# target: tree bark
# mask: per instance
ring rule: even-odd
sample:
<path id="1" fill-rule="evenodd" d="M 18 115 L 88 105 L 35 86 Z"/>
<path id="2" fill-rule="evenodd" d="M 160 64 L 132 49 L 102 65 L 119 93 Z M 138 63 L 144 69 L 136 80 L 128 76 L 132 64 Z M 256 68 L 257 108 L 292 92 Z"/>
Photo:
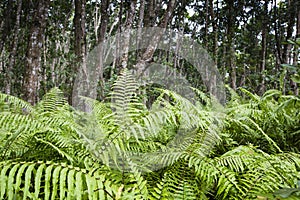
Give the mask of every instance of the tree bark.
<path id="1" fill-rule="evenodd" d="M 72 102 L 71 102 L 73 106 L 83 111 L 88 111 L 89 108 L 88 108 L 84 102 L 79 96 L 89 96 L 89 92 L 90 92 L 88 87 L 89 81 L 88 73 L 86 63 L 86 37 L 85 33 L 86 25 L 85 27 L 86 17 L 85 8 L 86 4 L 86 0 L 75 0 L 75 14 L 74 19 L 75 33 L 75 37 L 74 48 L 77 61 L 78 64 L 74 65 L 73 73 L 77 74 L 73 84 L 73 95 Z"/>
<path id="2" fill-rule="evenodd" d="M 12 24 L 13 3 L 13 0 L 8 0 L 6 4 L 6 6 L 4 6 L 3 16 L 3 20 L 0 25 L 1 36 L 0 45 L 0 53 L 1 53 L 4 47 L 4 44 L 7 39 L 9 36 L 11 32 L 13 22 Z"/>
<path id="3" fill-rule="evenodd" d="M 292 38 L 293 34 L 293 32 L 295 24 L 295 1 L 291 0 L 288 0 L 288 19 L 286 35 L 286 41 Z M 289 63 L 289 59 L 291 54 L 291 44 L 288 43 L 284 45 L 283 54 L 283 63 Z"/>
<path id="4" fill-rule="evenodd" d="M 86 1 L 84 0 L 75 0 L 75 14 L 74 18 L 75 34 L 75 42 L 74 46 L 75 54 L 78 60 L 78 61 L 82 61 L 83 57 L 84 56 L 85 56 L 85 15 L 85 5 Z"/>
<path id="5" fill-rule="evenodd" d="M 215 13 L 214 11 L 214 7 L 213 0 L 211 0 L 209 1 L 210 7 L 210 13 L 212 21 L 214 37 L 213 49 L 214 61 L 216 66 L 218 66 L 218 58 L 217 60 L 218 56 L 218 25 L 217 27 L 218 21 L 218 17 Z M 218 0 L 217 2 L 217 7 L 218 5 Z"/>
<path id="6" fill-rule="evenodd" d="M 228 21 L 227 22 L 227 49 L 228 55 L 226 61 L 227 59 L 227 67 L 228 65 L 231 71 L 230 76 L 230 84 L 233 90 L 236 90 L 237 86 L 236 85 L 236 67 L 234 63 L 235 58 L 235 54 L 233 44 L 234 28 L 235 20 L 235 16 L 233 13 L 237 12 L 234 9 L 234 0 L 227 0 L 228 13 L 227 14 Z"/>
<path id="7" fill-rule="evenodd" d="M 122 47 L 123 55 L 121 59 L 121 69 L 123 69 L 127 68 L 128 60 L 128 56 L 130 41 L 130 32 L 132 27 L 133 21 L 135 14 L 135 9 L 137 1 L 138 0 L 132 0 L 130 4 L 129 10 L 128 10 L 127 14 L 127 18 L 125 24 L 125 28 L 123 31 L 123 40 Z"/>
<path id="8" fill-rule="evenodd" d="M 100 45 L 99 48 L 99 54 L 98 58 L 99 58 L 96 68 L 96 85 L 99 81 L 100 83 L 100 87 L 101 87 L 99 91 L 101 92 L 98 94 L 102 100 L 103 96 L 104 98 L 104 80 L 103 76 L 104 62 L 104 51 L 103 46 L 101 43 L 104 41 L 107 30 L 107 28 L 109 20 L 109 13 L 108 9 L 109 9 L 110 0 L 104 0 L 101 5 L 101 14 L 100 29 L 98 39 L 99 37 L 98 45 Z M 96 98 L 97 96 L 97 90 L 96 88 L 95 93 L 92 98 Z M 97 86 L 98 85 L 94 86 L 97 87 Z"/>
<path id="9" fill-rule="evenodd" d="M 48 9 L 50 4 L 50 0 L 45 0 L 33 1 L 33 0 L 29 2 L 33 5 L 32 14 L 32 18 L 28 44 L 27 51 L 27 57 L 25 65 L 26 67 L 26 73 L 24 87 L 24 92 L 25 100 L 34 105 L 37 101 L 38 94 L 37 93 L 37 89 L 39 85 L 38 80 L 39 72 L 41 68 L 41 53 L 44 39 L 44 35 L 47 19 Z"/>
<path id="10" fill-rule="evenodd" d="M 7 67 L 6 79 L 5 92 L 7 94 L 11 94 L 11 85 L 12 83 L 11 70 L 14 68 L 16 59 L 18 42 L 19 38 L 20 23 L 20 19 L 22 6 L 22 0 L 18 0 L 17 3 L 17 7 L 16 20 L 14 30 L 14 35 L 12 43 L 12 50 L 9 57 L 9 63 Z"/>
<path id="11" fill-rule="evenodd" d="M 145 5 L 145 0 L 141 0 L 140 4 L 139 13 L 138 31 L 137 36 L 137 49 L 139 49 L 139 43 L 142 37 L 141 29 L 143 26 L 144 19 Z M 137 50 L 137 54 L 139 51 L 140 50 Z"/>
<path id="12" fill-rule="evenodd" d="M 267 39 L 267 28 L 268 24 L 267 20 L 268 8 L 268 1 L 265 1 L 264 6 L 264 13 L 262 17 L 262 36 L 261 47 L 262 45 L 261 54 L 261 60 L 260 67 L 261 81 L 259 90 L 259 94 L 262 95 L 265 91 L 265 77 L 266 61 L 266 53 L 267 47 L 266 49 Z"/>
<path id="13" fill-rule="evenodd" d="M 161 31 L 156 31 L 158 32 L 154 33 L 153 38 L 149 43 L 149 44 L 147 48 L 139 59 L 135 67 L 137 72 L 137 75 L 140 76 L 144 73 L 146 69 L 145 67 L 147 62 L 149 62 L 153 57 L 155 51 L 163 34 L 163 33 L 166 28 L 168 23 L 171 19 L 172 14 L 174 10 L 176 2 L 176 0 L 170 0 L 168 4 L 167 8 L 164 14 L 162 21 L 160 22 L 159 26 L 161 29 Z"/>
<path id="14" fill-rule="evenodd" d="M 295 19 L 297 7 L 297 1 L 295 0 L 288 0 L 288 23 L 286 35 L 286 41 L 292 39 L 295 25 L 296 21 Z M 292 55 L 292 44 L 288 43 L 284 45 L 283 58 L 283 64 L 293 64 L 293 60 L 291 59 Z M 297 86 L 295 82 L 291 79 L 289 80 L 290 86 L 290 87 L 293 91 L 295 94 L 297 91 Z M 287 70 L 287 73 L 290 74 L 289 70 Z"/>
<path id="15" fill-rule="evenodd" d="M 209 4 L 208 0 L 205 0 L 205 32 L 204 41 L 205 49 L 209 48 L 208 47 L 208 34 L 209 18 Z"/>
<path id="16" fill-rule="evenodd" d="M 300 38 L 300 4 L 298 0 L 296 3 L 295 1 L 296 5 L 296 9 L 297 7 L 296 13 L 297 17 L 296 28 L 296 39 L 299 38 Z M 293 65 L 296 66 L 297 66 L 298 62 L 299 62 L 298 58 L 299 54 L 298 47 L 295 47 L 294 51 L 293 60 Z M 295 95 L 299 95 L 299 91 L 298 84 L 294 82 L 292 83 L 294 87 L 294 93 Z"/>

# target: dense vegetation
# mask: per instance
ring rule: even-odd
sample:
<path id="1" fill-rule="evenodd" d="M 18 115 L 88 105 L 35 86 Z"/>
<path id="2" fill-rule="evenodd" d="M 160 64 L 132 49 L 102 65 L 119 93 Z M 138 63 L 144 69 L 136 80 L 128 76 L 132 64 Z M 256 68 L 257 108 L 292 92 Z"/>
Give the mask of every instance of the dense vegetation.
<path id="1" fill-rule="evenodd" d="M 198 100 L 195 104 L 171 91 L 157 88 L 158 96 L 150 110 L 143 106 L 139 97 L 138 85 L 126 70 L 113 85 L 115 101 L 101 102 L 86 98 L 86 102 L 93 108 L 91 113 L 81 113 L 70 106 L 59 89 L 55 88 L 46 94 L 42 100 L 33 106 L 22 100 L 5 94 L 0 94 L 0 134 L 1 140 L 0 199 L 205 199 L 265 199 L 274 197 L 296 199 L 300 177 L 300 140 L 299 136 L 300 120 L 300 98 L 283 94 L 277 90 L 270 90 L 260 97 L 241 88 L 242 97 L 229 88 L 230 99 L 221 113 L 213 108 L 211 99 L 197 89 Z M 177 134 L 182 134 L 180 142 L 176 142 Z M 162 165 L 156 169 L 150 166 L 154 164 Z M 142 155 L 138 158 L 132 155 Z"/>
<path id="2" fill-rule="evenodd" d="M 294 0 L 60 0 L 1 0 L 0 6 L 0 199 L 130 199 L 242 199 L 300 199 L 300 101 L 299 94 L 300 72 L 300 0 Z M 194 92 L 195 96 L 191 98 L 170 87 L 171 84 L 183 91 Z M 154 81 L 145 85 L 139 85 L 138 78 Z M 169 83 L 156 82 L 156 77 Z M 223 87 L 226 83 L 226 91 L 219 92 Z M 150 75 L 151 70 L 156 72 Z"/>

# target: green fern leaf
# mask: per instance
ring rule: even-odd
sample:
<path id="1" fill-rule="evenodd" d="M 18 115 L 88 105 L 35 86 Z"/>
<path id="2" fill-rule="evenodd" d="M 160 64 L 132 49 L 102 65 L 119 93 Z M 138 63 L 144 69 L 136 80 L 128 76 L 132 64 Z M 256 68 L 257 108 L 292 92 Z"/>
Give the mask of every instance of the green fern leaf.
<path id="1" fill-rule="evenodd" d="M 10 171 L 8 177 L 8 185 L 7 183 L 8 189 L 7 191 L 8 199 L 13 199 L 15 195 L 14 191 L 16 188 L 14 186 L 14 181 L 16 176 L 15 174 L 17 171 L 20 165 L 21 164 L 16 164 L 18 165 L 14 165 L 12 169 Z"/>
<path id="2" fill-rule="evenodd" d="M 34 169 L 35 165 L 34 163 L 32 164 L 30 164 L 27 169 L 25 173 L 25 184 L 24 189 L 23 200 L 25 200 L 28 198 L 26 197 L 32 198 L 31 191 L 30 193 L 31 181 L 32 173 Z"/>
<path id="3" fill-rule="evenodd" d="M 58 178 L 60 174 L 61 170 L 61 168 L 63 167 L 59 166 L 55 168 L 53 172 L 52 179 L 52 192 L 51 199 L 54 200 L 55 200 L 56 196 L 57 196 L 58 184 Z"/>

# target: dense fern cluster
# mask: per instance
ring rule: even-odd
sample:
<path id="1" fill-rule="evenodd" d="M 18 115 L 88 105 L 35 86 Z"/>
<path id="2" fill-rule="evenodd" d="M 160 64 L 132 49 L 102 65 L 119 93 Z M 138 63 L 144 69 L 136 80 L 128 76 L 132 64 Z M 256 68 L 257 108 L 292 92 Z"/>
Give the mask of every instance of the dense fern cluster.
<path id="1" fill-rule="evenodd" d="M 171 91 L 157 89 L 158 97 L 149 109 L 143 103 L 138 86 L 129 72 L 125 70 L 115 83 L 109 101 L 101 102 L 83 97 L 84 101 L 91 108 L 91 113 L 85 113 L 74 109 L 67 103 L 59 89 L 53 88 L 35 107 L 15 97 L 0 94 L 0 141 L 1 145 L 0 180 L 0 199 L 258 199 L 263 199 L 288 196 L 292 199 L 297 199 L 296 194 L 300 172 L 299 135 L 300 131 L 299 98 L 294 96 L 285 96 L 275 90 L 267 91 L 261 98 L 241 88 L 243 98 L 231 90 L 231 99 L 223 109 L 216 110 L 208 97 L 200 91 L 195 90 L 199 97 L 198 101 L 191 101 Z M 278 190 L 284 188 L 290 189 Z"/>

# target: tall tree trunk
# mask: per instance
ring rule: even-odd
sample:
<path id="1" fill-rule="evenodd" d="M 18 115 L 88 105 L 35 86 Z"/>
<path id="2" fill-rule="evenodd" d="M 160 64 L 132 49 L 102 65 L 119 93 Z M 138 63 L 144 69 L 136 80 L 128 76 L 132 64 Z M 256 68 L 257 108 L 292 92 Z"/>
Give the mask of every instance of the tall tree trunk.
<path id="1" fill-rule="evenodd" d="M 85 5 L 86 1 L 84 0 L 75 0 L 75 14 L 74 18 L 75 34 L 75 41 L 74 46 L 75 54 L 78 60 L 78 61 L 82 61 L 83 57 L 85 57 L 86 52 L 85 51 L 86 48 L 85 43 Z"/>
<path id="2" fill-rule="evenodd" d="M 34 105 L 37 101 L 37 90 L 39 86 L 38 80 L 39 72 L 41 68 L 41 53 L 44 40 L 44 35 L 47 19 L 48 10 L 50 2 L 50 0 L 45 0 L 33 1 L 33 0 L 29 2 L 33 5 L 32 13 L 32 17 L 31 26 L 29 34 L 29 38 L 26 57 L 27 57 L 25 65 L 26 67 L 26 71 L 24 87 L 24 95 L 26 100 L 30 103 Z"/>
<path id="3" fill-rule="evenodd" d="M 168 23 L 171 19 L 175 7 L 176 1 L 177 0 L 170 0 L 161 22 L 160 22 L 159 26 L 161 29 L 161 31 L 157 31 L 157 32 L 153 34 L 153 38 L 149 43 L 147 48 L 139 59 L 136 65 L 136 69 L 138 76 L 140 76 L 145 72 L 146 68 L 146 63 L 150 61 L 153 57 L 155 51 L 163 34 L 163 33 L 166 28 Z"/>
<path id="4" fill-rule="evenodd" d="M 217 27 L 218 21 L 218 16 L 215 14 L 213 0 L 211 0 L 209 1 L 210 7 L 210 13 L 212 21 L 214 37 L 213 48 L 214 61 L 216 66 L 218 65 L 218 25 Z M 217 2 L 217 9 L 218 7 L 218 0 Z"/>
<path id="5" fill-rule="evenodd" d="M 286 41 L 292 39 L 295 23 L 295 8 L 296 10 L 295 4 L 296 0 L 288 0 L 288 6 L 287 4 L 288 10 L 288 20 L 286 34 Z M 291 44 L 287 43 L 284 45 L 283 54 L 283 63 L 289 63 L 290 60 L 289 60 L 291 53 Z"/>
<path id="6" fill-rule="evenodd" d="M 236 67 L 234 62 L 235 58 L 235 52 L 233 44 L 234 32 L 235 16 L 233 13 L 235 12 L 234 7 L 234 0 L 228 0 L 227 3 L 228 9 L 227 18 L 228 16 L 227 29 L 227 45 L 228 51 L 227 49 L 228 54 L 227 61 L 227 66 L 229 66 L 231 71 L 230 76 L 230 84 L 233 90 L 236 90 L 237 86 L 236 85 Z"/>
<path id="7" fill-rule="evenodd" d="M 276 44 L 276 53 L 279 65 L 282 63 L 282 53 L 281 49 L 282 49 L 280 38 L 280 34 L 278 24 L 280 24 L 280 17 L 277 15 L 279 15 L 278 11 L 279 13 L 277 6 L 277 0 L 275 0 L 274 3 L 274 28 Z"/>
<path id="8" fill-rule="evenodd" d="M 218 16 L 215 15 L 214 6 L 213 0 L 209 0 L 210 8 L 210 12 L 213 29 L 214 38 L 213 45 L 213 58 L 215 66 L 218 67 L 218 25 L 217 27 L 218 20 Z M 216 85 L 217 85 L 216 81 L 217 79 L 216 74 L 213 74 L 212 77 L 211 83 L 211 87 L 209 91 L 211 91 L 212 94 L 216 96 Z M 217 10 L 218 8 L 218 0 L 216 3 L 217 5 Z"/>
<path id="9" fill-rule="evenodd" d="M 123 38 L 122 47 L 123 55 L 121 59 L 121 68 L 124 69 L 127 67 L 128 61 L 128 56 L 130 41 L 130 34 L 134 18 L 135 14 L 135 9 L 137 1 L 138 0 L 132 0 L 130 3 L 129 9 L 127 12 L 127 18 L 125 24 L 125 28 L 123 31 Z"/>
<path id="10" fill-rule="evenodd" d="M 297 5 L 297 25 L 296 29 L 297 27 L 296 34 L 296 38 L 300 38 L 300 4 L 298 0 Z"/>
<path id="11" fill-rule="evenodd" d="M 145 10 L 145 0 L 141 0 L 140 4 L 139 13 L 138 29 L 137 38 L 137 56 L 140 56 L 138 55 L 139 49 L 138 51 L 139 47 L 139 42 L 141 41 L 142 35 L 141 36 L 142 32 L 142 29 L 144 20 L 145 12 L 144 14 Z"/>
<path id="12" fill-rule="evenodd" d="M 265 72 L 264 72 L 266 68 L 266 50 L 267 50 L 266 46 L 267 42 L 267 28 L 268 24 L 267 20 L 268 16 L 267 17 L 268 11 L 268 1 L 265 1 L 264 6 L 264 13 L 262 17 L 262 36 L 261 47 L 262 45 L 261 54 L 261 60 L 260 67 L 261 81 L 258 94 L 259 93 L 261 96 L 265 91 Z"/>
<path id="13" fill-rule="evenodd" d="M 208 34 L 209 18 L 209 1 L 207 0 L 205 0 L 205 32 L 204 41 L 205 49 L 209 48 L 208 47 Z"/>
<path id="14" fill-rule="evenodd" d="M 297 17 L 296 32 L 296 39 L 299 38 L 300 38 L 300 2 L 298 1 L 294 3 L 296 3 L 296 9 L 297 7 L 296 13 Z M 293 61 L 293 65 L 296 66 L 297 66 L 298 62 L 299 62 L 298 58 L 299 54 L 299 51 L 296 49 L 294 49 Z M 294 86 L 294 93 L 295 95 L 299 95 L 299 89 L 297 83 L 293 82 Z"/>
<path id="15" fill-rule="evenodd" d="M 22 5 L 22 0 L 18 0 L 17 3 L 17 7 L 16 20 L 14 30 L 14 35 L 12 43 L 12 50 L 9 57 L 9 63 L 7 67 L 6 79 L 5 92 L 7 94 L 11 94 L 11 87 L 12 83 L 11 70 L 14 68 L 16 59 L 18 42 L 19 36 L 20 24 L 20 20 Z"/>
<path id="16" fill-rule="evenodd" d="M 9 36 L 11 32 L 13 22 L 12 24 L 13 2 L 14 4 L 13 0 L 8 0 L 6 4 L 6 6 L 4 6 L 4 9 L 2 18 L 0 26 L 0 31 L 1 36 L 0 45 L 0 53 L 1 53 L 4 47 L 4 44 L 7 39 Z"/>
<path id="17" fill-rule="evenodd" d="M 281 56 L 282 55 L 281 50 L 281 46 L 280 42 L 278 26 L 278 21 L 281 20 L 277 18 L 279 18 L 278 15 L 277 0 L 272 0 L 272 4 L 274 5 L 273 10 L 274 10 L 274 14 L 273 21 L 274 27 L 275 43 L 275 47 L 274 52 L 276 60 L 275 64 L 274 73 L 275 74 L 279 74 L 280 72 L 280 65 L 282 61 Z M 280 89 L 280 84 L 277 83 L 279 82 L 275 82 L 274 88 L 276 88 Z"/>
<path id="18" fill-rule="evenodd" d="M 74 66 L 73 73 L 77 74 L 73 84 L 73 92 L 72 105 L 77 108 L 83 111 L 88 111 L 89 109 L 80 98 L 79 96 L 89 96 L 89 92 L 90 92 L 88 87 L 89 81 L 89 75 L 87 70 L 86 61 L 86 39 L 85 28 L 86 30 L 85 21 L 86 16 L 85 12 L 86 0 L 75 0 L 75 14 L 74 19 L 75 33 L 75 37 L 74 48 L 77 61 L 78 64 Z"/>
<path id="19" fill-rule="evenodd" d="M 286 41 L 292 39 L 295 25 L 296 21 L 295 19 L 297 6 L 297 1 L 295 0 L 288 0 L 288 22 L 286 36 Z M 294 64 L 291 62 L 293 62 L 291 58 L 292 56 L 292 51 L 291 53 L 292 48 L 292 44 L 287 43 L 287 44 L 284 45 L 283 58 L 283 63 L 286 64 Z M 297 89 L 296 83 L 291 79 L 289 80 L 290 84 L 290 88 L 294 91 L 295 94 L 295 89 Z M 290 75 L 289 70 L 287 70 L 287 74 Z"/>
<path id="20" fill-rule="evenodd" d="M 103 76 L 104 62 L 104 53 L 103 45 L 100 44 L 104 41 L 107 30 L 107 28 L 109 20 L 109 8 L 110 0 L 104 0 L 101 4 L 101 14 L 100 29 L 98 38 L 99 38 L 98 44 L 100 45 L 99 48 L 99 52 L 98 57 L 99 59 L 96 68 L 96 74 L 95 78 L 97 79 L 95 81 L 96 85 L 93 87 L 97 87 L 97 84 L 99 81 L 100 83 L 100 91 L 98 95 L 97 93 L 97 88 L 93 89 L 95 94 L 91 97 L 96 99 L 97 95 L 102 99 L 103 97 L 104 99 L 104 80 Z"/>

